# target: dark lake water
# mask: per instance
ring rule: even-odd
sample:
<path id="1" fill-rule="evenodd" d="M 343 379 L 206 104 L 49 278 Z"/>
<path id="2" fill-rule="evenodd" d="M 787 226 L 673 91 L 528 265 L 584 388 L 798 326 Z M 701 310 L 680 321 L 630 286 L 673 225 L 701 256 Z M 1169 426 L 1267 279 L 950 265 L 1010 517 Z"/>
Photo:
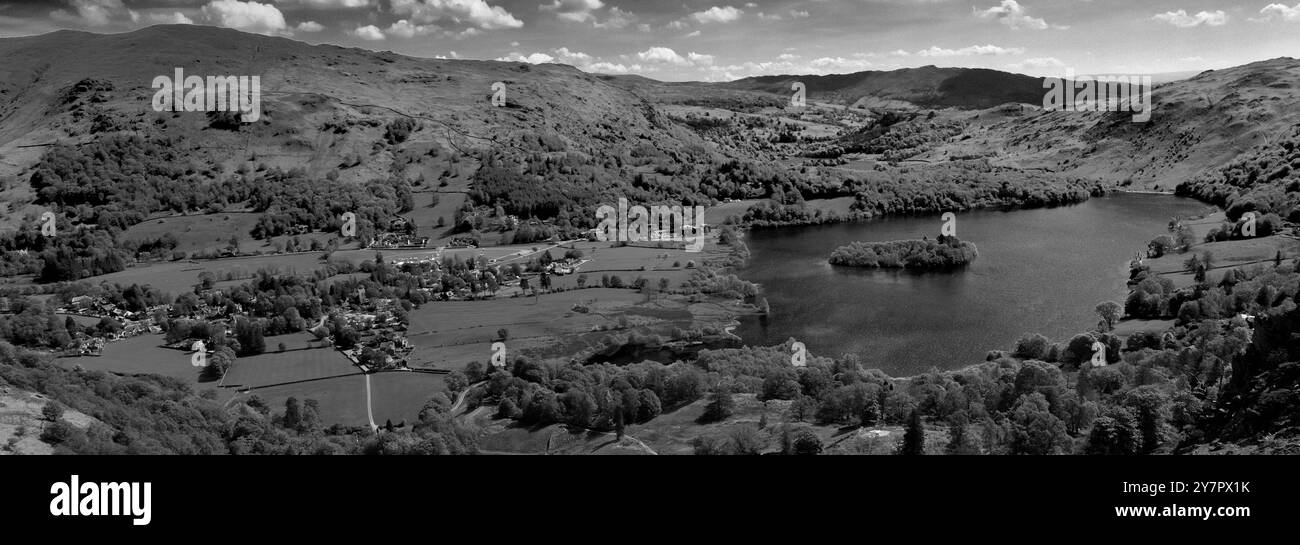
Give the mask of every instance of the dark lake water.
<path id="1" fill-rule="evenodd" d="M 749 345 L 776 345 L 792 337 L 806 344 L 810 353 L 829 357 L 855 352 L 869 365 L 895 376 L 958 368 L 981 362 L 990 349 L 1010 350 L 1024 332 L 1037 332 L 1059 341 L 1094 327 L 1099 320 L 1093 308 L 1106 299 L 1122 303 L 1126 296 L 1127 263 L 1150 239 L 1164 232 L 1171 216 L 1201 213 L 1208 206 L 1193 200 L 1164 195 L 1120 194 L 1068 207 L 1005 211 L 976 211 L 957 214 L 957 236 L 977 244 L 980 256 L 972 266 L 954 272 L 920 273 L 831 267 L 826 261 L 833 249 L 854 241 L 884 241 L 939 236 L 942 223 L 940 216 L 892 218 L 850 224 L 753 230 L 747 240 L 752 257 L 739 276 L 760 284 L 773 312 L 768 318 L 745 317 L 736 331 Z"/>

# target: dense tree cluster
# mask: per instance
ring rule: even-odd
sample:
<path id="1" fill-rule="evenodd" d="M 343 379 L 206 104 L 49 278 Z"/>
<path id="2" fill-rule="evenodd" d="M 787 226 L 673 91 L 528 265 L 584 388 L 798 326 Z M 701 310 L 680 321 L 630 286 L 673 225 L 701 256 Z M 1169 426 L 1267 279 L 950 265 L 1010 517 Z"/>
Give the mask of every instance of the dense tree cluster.
<path id="1" fill-rule="evenodd" d="M 649 362 L 620 367 L 609 364 L 592 365 L 544 363 L 520 356 L 504 369 L 489 368 L 485 371 L 480 363 L 472 363 L 463 372 L 470 382 L 487 381 L 487 386 L 476 403 L 496 407 L 498 417 L 515 419 L 526 425 L 539 426 L 561 423 L 580 428 L 614 432 L 625 425 L 649 421 L 665 410 L 670 410 L 700 398 L 707 389 L 705 374 L 689 364 L 677 364 L 670 366 Z"/>
<path id="2" fill-rule="evenodd" d="M 1197 198 L 1224 207 L 1230 220 L 1236 221 L 1246 212 L 1254 211 L 1260 214 L 1276 214 L 1293 222 L 1300 221 L 1300 127 L 1293 127 L 1290 134 L 1277 139 L 1271 139 L 1234 158 L 1225 166 L 1208 171 L 1178 185 L 1177 194 Z"/>
<path id="3" fill-rule="evenodd" d="M 856 242 L 840 247 L 833 251 L 829 259 L 830 264 L 840 266 L 871 268 L 904 268 L 914 270 L 949 269 L 969 265 L 978 257 L 978 251 L 973 243 L 944 235 L 940 235 L 937 239 L 895 241 L 879 243 Z"/>

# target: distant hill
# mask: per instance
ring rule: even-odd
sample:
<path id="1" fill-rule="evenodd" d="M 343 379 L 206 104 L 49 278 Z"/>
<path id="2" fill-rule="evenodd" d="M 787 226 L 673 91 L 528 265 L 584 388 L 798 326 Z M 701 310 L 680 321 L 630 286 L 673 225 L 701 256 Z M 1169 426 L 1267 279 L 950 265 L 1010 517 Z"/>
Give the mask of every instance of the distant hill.
<path id="1" fill-rule="evenodd" d="M 263 125 L 282 128 L 290 124 L 301 140 L 328 140 L 320 129 L 331 117 L 391 118 L 406 114 L 427 120 L 426 132 L 417 136 L 447 146 L 491 142 L 506 144 L 554 136 L 563 140 L 566 150 L 605 155 L 650 138 L 671 148 L 700 142 L 691 132 L 664 121 L 646 99 L 566 65 L 421 58 L 328 45 L 311 45 L 295 41 L 197 25 L 159 25 L 121 34 L 107 35 L 67 31 L 29 37 L 0 39 L 0 157 L 30 159 L 18 146 L 85 138 L 89 119 L 75 114 L 106 111 L 132 118 L 157 116 L 150 106 L 152 79 L 181 67 L 191 75 L 260 75 L 267 117 Z M 494 82 L 506 82 L 508 107 L 494 108 L 490 102 Z M 78 83 L 95 88 L 95 96 L 78 103 Z"/>
<path id="2" fill-rule="evenodd" d="M 1010 112 L 1005 109 L 980 113 L 974 118 L 979 129 L 934 150 L 922 159 L 961 156 L 985 156 L 1002 165 L 1101 180 L 1137 188 L 1172 191 L 1177 185 L 1222 167 L 1259 146 L 1274 146 L 1291 137 L 1292 127 L 1300 123 L 1300 60 L 1279 58 L 1221 70 L 1205 71 L 1191 78 L 1157 85 L 1152 95 L 1153 115 L 1148 123 L 1133 123 L 1131 114 L 1123 112 L 1049 112 L 1030 106 Z"/>
<path id="3" fill-rule="evenodd" d="M 932 66 L 886 71 L 869 71 L 847 74 L 817 76 L 801 75 L 759 76 L 716 85 L 729 89 L 759 91 L 789 96 L 793 82 L 801 82 L 805 84 L 810 99 L 833 101 L 853 104 L 868 99 L 905 101 L 922 107 L 954 107 L 968 109 L 983 109 L 1010 102 L 1041 103 L 1043 94 L 1043 79 L 993 70 L 968 68 L 940 68 Z"/>

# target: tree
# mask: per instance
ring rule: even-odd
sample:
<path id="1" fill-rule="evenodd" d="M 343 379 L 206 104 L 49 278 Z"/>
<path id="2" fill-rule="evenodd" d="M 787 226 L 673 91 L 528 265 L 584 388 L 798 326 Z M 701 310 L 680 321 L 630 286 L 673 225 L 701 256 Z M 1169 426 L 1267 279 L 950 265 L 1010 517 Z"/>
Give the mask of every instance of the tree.
<path id="1" fill-rule="evenodd" d="M 484 365 L 478 361 L 472 361 L 465 366 L 464 373 L 468 383 L 476 383 L 485 379 L 485 372 Z"/>
<path id="2" fill-rule="evenodd" d="M 1106 301 L 1097 305 L 1096 311 L 1105 323 L 1107 327 L 1107 331 L 1113 330 L 1116 324 L 1123 317 L 1123 307 L 1118 303 L 1110 301 Z"/>
<path id="3" fill-rule="evenodd" d="M 1155 385 L 1146 385 L 1135 388 L 1124 393 L 1120 402 L 1131 410 L 1136 420 L 1140 441 L 1141 453 L 1151 453 L 1160 448 L 1172 432 L 1169 427 L 1170 413 L 1170 398 Z"/>
<path id="4" fill-rule="evenodd" d="M 710 396 L 710 401 L 706 406 L 703 414 L 699 417 L 698 421 L 703 424 L 721 421 L 731 416 L 734 410 L 734 400 L 730 392 L 724 388 L 715 391 Z"/>
<path id="5" fill-rule="evenodd" d="M 1084 451 L 1090 455 L 1129 455 L 1138 454 L 1140 447 L 1140 441 L 1138 437 L 1136 421 L 1131 411 L 1122 407 L 1112 406 L 1107 406 L 1103 411 L 1101 416 L 1095 419 Z"/>
<path id="6" fill-rule="evenodd" d="M 520 413 L 518 406 L 514 400 L 508 397 L 502 398 L 498 405 L 496 417 L 499 418 L 514 419 L 519 417 Z"/>
<path id="7" fill-rule="evenodd" d="M 920 414 L 917 409 L 913 409 L 908 417 L 908 421 L 904 435 L 898 450 L 898 454 L 903 455 L 921 455 L 925 454 L 925 441 L 924 430 Z"/>
<path id="8" fill-rule="evenodd" d="M 64 413 L 65 409 L 59 402 L 51 400 L 52 401 L 47 402 L 42 409 L 42 417 L 46 420 L 52 422 L 56 422 L 60 420 Z"/>
<path id="9" fill-rule="evenodd" d="M 465 389 L 469 383 L 465 373 L 460 370 L 454 370 L 446 375 L 446 385 L 449 391 L 455 393 L 459 393 Z"/>
<path id="10" fill-rule="evenodd" d="M 259 320 L 250 320 L 242 317 L 236 320 L 235 331 L 236 338 L 240 347 L 239 356 L 243 356 L 258 355 L 264 353 L 266 349 L 263 323 Z"/>
<path id="11" fill-rule="evenodd" d="M 585 428 L 589 427 L 597 412 L 597 406 L 592 396 L 581 390 L 573 389 L 564 393 L 561 400 L 570 425 Z"/>
<path id="12" fill-rule="evenodd" d="M 759 455 L 767 445 L 767 439 L 754 427 L 750 425 L 740 425 L 732 428 L 728 433 L 728 438 L 731 444 L 732 455 Z"/>
<path id="13" fill-rule="evenodd" d="M 662 405 L 659 398 L 652 389 L 647 388 L 641 390 L 638 394 L 638 411 L 636 419 L 637 422 L 648 422 L 661 414 L 662 410 Z"/>
<path id="14" fill-rule="evenodd" d="M 792 372 L 774 372 L 768 374 L 762 384 L 761 394 L 758 398 L 762 401 L 775 400 L 791 400 L 797 398 L 801 393 L 800 384 L 797 379 L 797 376 Z"/>
<path id="15" fill-rule="evenodd" d="M 725 456 L 733 454 L 733 448 L 729 439 L 725 437 L 709 435 L 710 436 L 698 436 L 692 440 L 692 445 L 695 455 Z"/>
<path id="16" fill-rule="evenodd" d="M 523 409 L 521 421 L 529 425 L 544 426 L 559 422 L 561 415 L 558 400 L 553 392 L 542 389 L 533 395 L 531 401 Z"/>
<path id="17" fill-rule="evenodd" d="M 298 430 L 302 422 L 302 413 L 300 401 L 295 397 L 289 397 L 285 403 L 285 412 L 282 421 L 282 426 L 287 429 L 292 430 Z"/>
<path id="18" fill-rule="evenodd" d="M 974 444 L 969 435 L 968 425 L 969 420 L 964 413 L 960 412 L 955 414 L 948 421 L 949 441 L 945 449 L 946 454 L 953 455 L 972 455 L 979 454 L 979 449 Z"/>
<path id="19" fill-rule="evenodd" d="M 1021 395 L 1011 415 L 1013 426 L 1011 432 L 1011 453 L 1016 454 L 1047 455 L 1069 451 L 1071 442 L 1064 423 L 1050 412 L 1050 407 L 1045 396 L 1039 392 Z"/>
<path id="20" fill-rule="evenodd" d="M 823 445 L 820 439 L 812 429 L 804 424 L 794 428 L 788 426 L 783 429 L 782 438 L 782 453 L 788 455 L 816 455 L 822 453 Z"/>
<path id="21" fill-rule="evenodd" d="M 1044 360 L 1047 356 L 1051 343 L 1049 339 L 1040 334 L 1027 334 L 1018 341 L 1014 354 L 1017 358 L 1035 360 Z"/>

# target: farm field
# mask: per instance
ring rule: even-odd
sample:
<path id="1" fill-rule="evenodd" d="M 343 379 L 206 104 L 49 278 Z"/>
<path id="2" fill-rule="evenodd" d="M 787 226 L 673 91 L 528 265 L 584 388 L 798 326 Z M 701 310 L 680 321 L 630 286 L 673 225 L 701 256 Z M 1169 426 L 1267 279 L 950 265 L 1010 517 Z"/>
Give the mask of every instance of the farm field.
<path id="1" fill-rule="evenodd" d="M 281 271 L 305 274 L 323 267 L 321 251 L 301 254 L 276 255 L 191 262 L 185 261 L 162 263 L 132 267 L 115 273 L 88 278 L 87 281 L 97 284 L 105 282 L 127 285 L 135 284 L 148 285 L 173 295 L 192 290 L 201 272 L 208 271 L 220 277 L 227 273 L 234 273 L 241 277 L 249 277 L 264 268 L 275 268 Z"/>
<path id="2" fill-rule="evenodd" d="M 256 356 L 238 358 L 235 363 L 228 371 L 222 383 L 223 387 L 236 389 L 253 388 L 317 380 L 361 373 L 343 354 L 332 348 L 292 349 L 282 353 L 272 351 Z M 268 346 L 274 346 L 274 339 L 268 339 Z"/>
<path id="3" fill-rule="evenodd" d="M 1170 254 L 1157 259 L 1146 259 L 1146 264 L 1151 267 L 1151 271 L 1171 279 L 1177 288 L 1188 287 L 1195 284 L 1194 276 L 1189 272 L 1181 272 L 1186 270 L 1185 261 L 1195 255 L 1199 256 L 1207 252 L 1213 256 L 1213 266 L 1207 275 L 1211 281 L 1217 282 L 1227 269 L 1254 266 L 1272 267 L 1273 260 L 1280 250 L 1284 260 L 1290 260 L 1300 257 L 1300 240 L 1284 236 L 1275 235 L 1261 238 L 1196 244 L 1185 254 Z"/>
<path id="4" fill-rule="evenodd" d="M 631 290 L 597 288 L 541 295 L 536 301 L 531 297 L 511 298 L 482 301 L 433 303 L 411 312 L 411 324 L 408 335 L 416 349 L 411 358 L 413 367 L 459 368 L 472 361 L 487 362 L 491 354 L 491 343 L 498 339 L 497 330 L 504 328 L 509 331 L 508 350 L 513 352 L 527 346 L 529 339 L 542 338 L 547 339 L 590 331 L 594 327 L 614 324 L 613 320 L 601 313 L 628 307 L 640 300 L 642 296 Z M 580 302 L 588 302 L 593 312 L 584 314 L 573 311 L 571 307 Z"/>
<path id="5" fill-rule="evenodd" d="M 1118 323 L 1112 333 L 1117 336 L 1125 338 L 1137 333 L 1148 332 L 1161 333 L 1175 326 L 1175 320 L 1140 320 L 1132 319 L 1130 320 L 1123 320 Z"/>
<path id="6" fill-rule="evenodd" d="M 100 370 L 113 373 L 126 374 L 152 374 L 176 378 L 196 386 L 196 390 L 217 386 L 215 382 L 201 382 L 200 377 L 202 370 L 191 365 L 190 353 L 161 347 L 165 342 L 161 335 L 141 335 L 106 344 L 102 356 L 92 356 L 55 359 L 61 365 L 71 367 L 79 365 L 88 370 Z"/>
<path id="7" fill-rule="evenodd" d="M 758 200 L 740 200 L 720 204 L 706 208 L 705 217 L 705 222 L 715 226 L 723 224 L 730 216 L 743 216 L 747 209 L 760 201 Z"/>
<path id="8" fill-rule="evenodd" d="M 307 248 L 314 239 L 324 245 L 333 240 L 343 244 L 339 233 L 318 231 L 295 235 L 281 235 L 268 240 L 252 239 L 251 232 L 261 215 L 253 212 L 223 212 L 213 214 L 196 214 L 153 218 L 133 226 L 123 233 L 123 240 L 152 240 L 167 234 L 175 236 L 180 243 L 174 250 L 188 253 L 207 250 L 223 250 L 228 247 L 230 238 L 234 236 L 238 239 L 240 253 L 266 252 L 275 250 L 277 242 L 287 243 L 291 239 L 296 239 Z M 429 194 L 419 194 L 417 201 L 429 199 Z"/>
<path id="9" fill-rule="evenodd" d="M 254 395 L 265 401 L 271 408 L 273 413 L 283 413 L 285 402 L 289 397 L 296 397 L 300 402 L 312 398 L 319 403 L 321 421 L 327 426 L 335 424 L 363 427 L 368 426 L 365 385 L 365 375 L 346 376 L 301 383 L 260 388 L 248 393 L 240 393 L 234 396 L 234 401 L 242 400 Z"/>
<path id="10" fill-rule="evenodd" d="M 404 421 L 411 423 L 416 421 L 422 408 L 437 392 L 446 392 L 445 377 L 437 374 L 413 372 L 383 372 L 370 375 L 371 387 L 371 406 L 376 424 L 381 426 L 390 419 L 395 425 Z"/>

